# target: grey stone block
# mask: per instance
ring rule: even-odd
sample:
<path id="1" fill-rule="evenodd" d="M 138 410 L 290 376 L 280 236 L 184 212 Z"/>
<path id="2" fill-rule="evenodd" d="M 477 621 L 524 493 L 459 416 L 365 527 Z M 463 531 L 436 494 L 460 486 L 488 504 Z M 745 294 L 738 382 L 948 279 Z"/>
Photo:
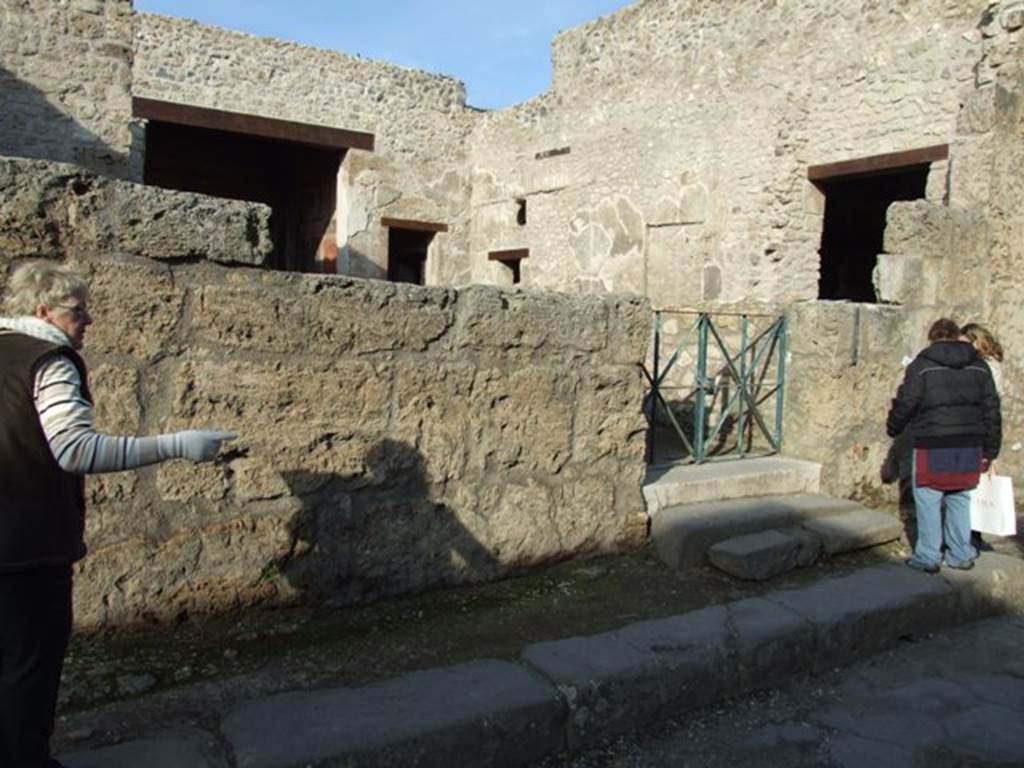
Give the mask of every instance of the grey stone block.
<path id="1" fill-rule="evenodd" d="M 141 766 L 154 768 L 228 768 L 229 762 L 217 751 L 212 735 L 198 732 L 190 732 L 156 738 L 136 740 L 101 749 L 63 754 L 57 758 L 68 768 L 137 768 Z"/>
<path id="2" fill-rule="evenodd" d="M 524 649 L 521 658 L 558 685 L 569 703 L 568 747 L 578 748 L 683 711 L 705 705 L 736 692 L 737 681 L 729 655 L 730 631 L 726 623 L 727 610 L 719 605 L 672 618 L 638 623 L 604 634 L 533 644 Z"/>
<path id="3" fill-rule="evenodd" d="M 709 463 L 697 465 L 678 465 L 651 468 L 646 477 L 643 490 L 649 514 L 654 515 L 660 510 L 677 505 L 773 495 L 816 494 L 819 489 L 821 465 L 813 462 L 779 457 L 757 457 L 741 461 Z"/>
<path id="4" fill-rule="evenodd" d="M 889 742 L 877 741 L 849 735 L 841 735 L 832 741 L 830 765 L 836 768 L 863 768 L 868 765 L 874 768 L 917 768 L 921 765 L 913 751 Z"/>
<path id="5" fill-rule="evenodd" d="M 1014 557 L 986 551 L 975 562 L 975 567 L 969 571 L 959 571 L 943 567 L 942 576 L 957 595 L 958 621 L 962 623 L 1009 612 L 1024 613 L 1024 590 L 1020 589 L 1024 581 L 1024 561 Z"/>
<path id="6" fill-rule="evenodd" d="M 735 536 L 788 526 L 794 526 L 815 518 L 859 508 L 855 502 L 816 494 L 801 494 L 789 496 L 769 496 L 675 506 L 663 509 L 652 517 L 652 537 L 660 557 L 671 567 L 679 569 L 706 563 L 708 548 L 718 542 Z"/>
<path id="7" fill-rule="evenodd" d="M 772 593 L 766 598 L 804 617 L 814 625 L 815 652 L 811 667 L 818 672 L 881 650 L 904 636 L 921 635 L 955 622 L 959 611 L 950 586 L 941 578 L 915 571 L 901 564 L 864 569 L 848 576 L 826 579 L 803 588 Z"/>
<path id="8" fill-rule="evenodd" d="M 374 766 L 448 766 L 464 763 L 466 755 L 473 755 L 474 764 L 500 766 L 526 765 L 563 748 L 565 705 L 555 689 L 531 671 L 510 662 L 487 660 L 417 673 L 357 689 L 343 688 L 323 691 L 281 694 L 241 706 L 227 715 L 221 729 L 233 748 L 238 768 L 282 768 L 349 760 L 358 764 L 371 758 Z"/>
<path id="9" fill-rule="evenodd" d="M 1024 730 L 1021 726 L 1022 711 L 994 705 L 983 705 L 966 710 L 951 717 L 944 722 L 948 738 L 948 745 L 961 754 L 965 754 L 983 764 L 1000 765 L 1024 765 Z"/>
<path id="10" fill-rule="evenodd" d="M 793 526 L 778 529 L 780 533 L 799 539 L 800 545 L 796 557 L 796 567 L 808 567 L 817 561 L 822 548 L 821 540 L 813 533 L 799 526 Z"/>
<path id="11" fill-rule="evenodd" d="M 761 597 L 756 597 L 727 604 L 728 617 L 727 621 L 733 638 L 734 674 L 737 678 L 736 687 L 745 692 L 769 687 L 782 682 L 792 676 L 805 674 L 808 670 L 808 660 L 813 657 L 815 644 L 814 628 L 809 621 L 795 613 Z"/>
<path id="12" fill-rule="evenodd" d="M 709 548 L 707 555 L 711 563 L 725 572 L 742 579 L 753 580 L 764 580 L 793 569 L 796 565 L 800 543 L 798 539 L 772 530 L 726 539 Z"/>
<path id="13" fill-rule="evenodd" d="M 902 533 L 902 526 L 899 520 L 890 514 L 862 508 L 811 520 L 802 524 L 804 528 L 820 538 L 824 550 L 829 554 L 836 554 L 877 545 L 898 539 Z"/>

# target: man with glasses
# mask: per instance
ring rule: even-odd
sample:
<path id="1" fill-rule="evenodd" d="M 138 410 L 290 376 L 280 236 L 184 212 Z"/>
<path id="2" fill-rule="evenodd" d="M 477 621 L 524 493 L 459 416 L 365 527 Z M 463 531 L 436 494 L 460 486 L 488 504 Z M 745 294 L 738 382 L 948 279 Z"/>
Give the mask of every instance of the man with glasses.
<path id="1" fill-rule="evenodd" d="M 176 458 L 204 461 L 214 460 L 223 442 L 236 436 L 230 432 L 195 430 L 146 437 L 112 436 L 96 432 L 86 366 L 79 353 L 92 318 L 88 308 L 88 289 L 83 279 L 68 267 L 45 261 L 28 261 L 12 273 L 3 303 L 7 317 L 0 317 L 0 765 L 4 768 L 57 768 L 60 764 L 49 755 L 60 676 L 72 624 L 72 564 L 85 556 L 83 474 L 122 471 Z"/>

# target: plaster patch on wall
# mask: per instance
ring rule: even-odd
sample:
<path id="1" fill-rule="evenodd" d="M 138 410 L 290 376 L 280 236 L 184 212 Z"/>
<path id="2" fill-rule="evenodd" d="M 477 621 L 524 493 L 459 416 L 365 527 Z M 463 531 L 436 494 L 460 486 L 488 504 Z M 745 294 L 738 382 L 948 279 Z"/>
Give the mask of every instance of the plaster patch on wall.
<path id="1" fill-rule="evenodd" d="M 646 226 L 643 217 L 630 199 L 620 196 L 604 200 L 592 209 L 577 212 L 570 224 L 570 242 L 579 269 L 575 278 L 575 284 L 592 289 L 596 280 L 606 291 L 622 291 L 643 292 L 644 274 L 642 256 Z"/>

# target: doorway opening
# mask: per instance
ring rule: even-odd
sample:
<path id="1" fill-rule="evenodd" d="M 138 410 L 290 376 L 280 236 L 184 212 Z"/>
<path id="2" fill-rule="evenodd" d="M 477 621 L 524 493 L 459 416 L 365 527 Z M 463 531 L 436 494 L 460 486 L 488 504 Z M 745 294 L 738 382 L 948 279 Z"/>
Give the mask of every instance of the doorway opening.
<path id="1" fill-rule="evenodd" d="M 931 161 L 948 157 L 948 146 L 933 147 L 809 168 L 808 177 L 825 196 L 825 210 L 819 254 L 820 258 L 819 298 L 870 303 L 877 301 L 872 278 L 878 254 L 882 253 L 887 211 L 892 202 L 924 198 Z"/>
<path id="2" fill-rule="evenodd" d="M 296 271 L 335 271 L 337 248 L 334 220 L 337 203 L 337 178 L 341 162 L 348 148 L 373 149 L 373 135 L 172 103 L 138 98 L 133 100 L 133 115 L 147 119 L 143 183 L 166 188 L 266 204 L 271 208 L 271 235 L 275 246 L 268 262 L 269 268 Z"/>
<path id="3" fill-rule="evenodd" d="M 388 229 L 387 279 L 394 282 L 404 282 L 425 285 L 427 277 L 427 260 L 430 247 L 436 234 L 448 232 L 448 225 L 441 222 L 382 217 L 381 224 Z"/>
<path id="4" fill-rule="evenodd" d="M 391 226 L 388 230 L 388 262 L 387 277 L 390 281 L 425 285 L 427 256 L 435 232 L 429 231 L 407 229 Z"/>
<path id="5" fill-rule="evenodd" d="M 500 263 L 505 269 L 503 272 L 503 284 L 519 285 L 521 281 L 521 268 L 522 260 L 529 256 L 529 248 L 518 248 L 495 251 L 488 252 L 488 260 Z"/>

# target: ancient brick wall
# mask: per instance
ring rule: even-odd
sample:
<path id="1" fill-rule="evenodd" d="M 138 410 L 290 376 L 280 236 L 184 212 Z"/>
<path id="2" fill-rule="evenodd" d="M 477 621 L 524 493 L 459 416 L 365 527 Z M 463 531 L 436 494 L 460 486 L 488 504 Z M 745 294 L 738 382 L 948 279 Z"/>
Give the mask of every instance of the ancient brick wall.
<path id="1" fill-rule="evenodd" d="M 58 4 L 49 0 L 21 0 L 0 4 L 0 92 L 3 104 L 0 114 L 0 154 L 73 162 L 98 172 L 124 178 L 140 178 L 142 157 L 132 146 L 134 137 L 130 128 L 133 11 L 130 0 L 72 0 Z"/>
<path id="2" fill-rule="evenodd" d="M 534 563 L 628 547 L 645 539 L 642 392 L 639 368 L 649 333 L 648 305 L 638 298 L 509 292 L 484 286 L 458 290 L 250 269 L 263 256 L 267 209 L 100 179 L 66 166 L 7 159 L 0 166 L 0 273 L 24 256 L 70 257 L 89 278 L 94 321 L 85 344 L 100 428 L 113 433 L 151 433 L 204 426 L 236 430 L 240 436 L 218 463 L 197 465 L 182 461 L 88 479 L 88 539 L 91 552 L 79 569 L 77 617 L 83 628 L 122 624 L 226 609 L 243 604 L 321 596 L 351 603 L 439 585 L 495 578 Z M 214 228 L 179 226 L 190 211 Z"/>
<path id="3" fill-rule="evenodd" d="M 477 113 L 466 108 L 464 84 L 451 78 L 269 38 L 261 38 L 180 19 L 140 13 L 137 18 L 133 94 L 137 96 L 375 134 L 375 152 L 349 150 L 340 175 L 336 241 L 342 246 L 338 270 L 355 276 L 382 277 L 387 273 L 387 229 L 380 224 L 381 217 L 444 223 L 450 228 L 435 237 L 426 268 L 429 284 L 465 284 L 468 280 L 466 207 L 468 198 L 464 140 Z"/>

